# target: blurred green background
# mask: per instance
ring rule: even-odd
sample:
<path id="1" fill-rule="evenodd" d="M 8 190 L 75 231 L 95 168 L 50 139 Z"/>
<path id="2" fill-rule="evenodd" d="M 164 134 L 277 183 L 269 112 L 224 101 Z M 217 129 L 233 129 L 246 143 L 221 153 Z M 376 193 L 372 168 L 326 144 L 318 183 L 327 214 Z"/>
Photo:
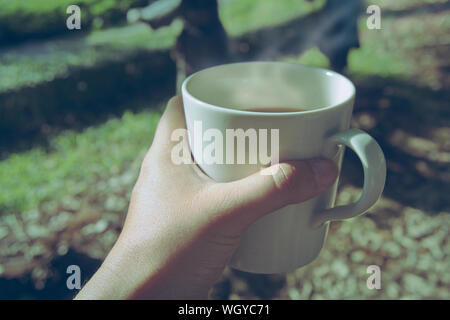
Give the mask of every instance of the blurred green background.
<path id="1" fill-rule="evenodd" d="M 180 1 L 161 0 L 157 2 L 144 0 L 58 0 L 0 1 L 0 299 L 42 298 L 69 299 L 75 294 L 65 286 L 67 265 L 74 264 L 81 266 L 83 281 L 87 281 L 116 240 L 126 213 L 130 192 L 164 106 L 185 75 L 200 68 L 205 60 L 183 54 L 195 42 L 183 30 L 190 16 L 176 11 Z M 284 299 L 450 299 L 450 196 L 450 128 L 449 95 L 450 7 L 447 1 L 433 0 L 384 0 L 344 1 L 337 6 L 334 0 L 218 0 L 218 16 L 226 34 L 227 56 L 218 56 L 209 64 L 248 60 L 280 60 L 332 68 L 344 73 L 356 83 L 357 95 L 352 126 L 364 129 L 378 140 L 387 157 L 388 173 L 384 196 L 365 216 L 331 224 L 327 242 L 319 257 L 311 264 L 286 275 L 254 275 L 227 269 L 214 290 L 214 297 L 222 299 L 259 298 Z M 362 183 L 362 170 L 355 156 L 347 151 L 337 201 L 342 204 L 354 201 L 359 195 Z M 382 271 L 382 290 L 370 290 L 366 288 L 367 265 L 378 264 Z M 81 30 L 68 30 L 66 8 L 75 3 L 81 8 Z M 373 3 L 381 7 L 381 30 L 368 29 L 366 8 Z M 166 19 L 157 15 L 167 11 Z"/>

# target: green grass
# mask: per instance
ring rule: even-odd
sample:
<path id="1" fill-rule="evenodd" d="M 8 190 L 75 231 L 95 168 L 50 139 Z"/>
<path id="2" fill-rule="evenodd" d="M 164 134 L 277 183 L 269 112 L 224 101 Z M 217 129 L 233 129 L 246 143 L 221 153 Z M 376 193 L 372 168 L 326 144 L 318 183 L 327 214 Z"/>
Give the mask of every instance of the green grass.
<path id="1" fill-rule="evenodd" d="M 325 55 L 316 47 L 314 47 L 309 49 L 302 54 L 298 57 L 287 57 L 282 59 L 282 61 L 284 61 L 294 63 L 298 63 L 306 65 L 318 67 L 327 68 L 331 65 L 330 64 L 329 60 L 326 55 Z"/>
<path id="2" fill-rule="evenodd" d="M 139 165 L 146 151 L 151 144 L 154 132 L 160 117 L 160 111 L 153 110 L 134 114 L 128 112 L 124 114 L 122 118 L 109 120 L 101 126 L 89 128 L 81 133 L 67 131 L 53 139 L 51 143 L 51 151 L 47 153 L 39 147 L 24 153 L 13 155 L 0 163 L 0 212 L 22 212 L 35 209 L 41 204 L 49 201 L 59 203 L 64 199 L 65 202 L 76 202 L 79 197 L 97 197 L 106 199 L 105 204 L 116 193 L 123 194 L 130 191 L 138 172 Z"/>
<path id="3" fill-rule="evenodd" d="M 381 30 L 368 30 L 366 23 L 366 17 L 362 16 L 359 20 L 359 27 L 360 43 L 361 47 L 358 49 L 353 49 L 348 56 L 348 68 L 351 73 L 359 74 L 385 76 L 398 76 L 411 74 L 413 70 L 413 66 L 410 60 L 404 58 L 399 50 L 398 43 L 391 41 L 395 35 L 395 30 L 393 30 L 396 20 L 391 18 L 382 18 Z"/>
<path id="4" fill-rule="evenodd" d="M 6 44 L 10 42 L 24 41 L 29 39 L 46 38 L 56 35 L 63 35 L 72 34 L 79 31 L 69 31 L 66 27 L 66 19 L 70 16 L 66 12 L 68 5 L 77 4 L 81 9 L 81 32 L 126 22 L 126 14 L 129 9 L 135 7 L 143 7 L 148 4 L 148 0 L 80 0 L 76 1 L 68 0 L 0 0 L 0 43 Z M 282 23 L 294 18 L 307 14 L 322 7 L 326 0 L 317 0 L 310 2 L 303 0 L 233 0 L 223 1 L 219 0 L 220 16 L 228 32 L 232 35 L 236 35 L 263 27 Z"/>
<path id="5" fill-rule="evenodd" d="M 402 17 L 388 16 L 382 17 L 380 30 L 369 30 L 366 25 L 366 16 L 361 16 L 359 23 L 359 31 L 361 48 L 351 50 L 348 59 L 348 69 L 350 73 L 357 75 L 393 76 L 413 79 L 417 82 L 435 88 L 440 88 L 439 68 L 447 63 L 439 54 L 441 48 L 450 45 L 450 19 L 447 11 L 436 13 L 427 13 L 423 12 Z"/>
<path id="6" fill-rule="evenodd" d="M 415 8 L 424 5 L 428 4 L 445 3 L 448 1 L 446 0 L 398 0 L 394 1 L 386 0 L 367 0 L 365 1 L 367 5 L 378 5 L 383 9 L 385 9 L 397 11 L 407 9 Z"/>
<path id="7" fill-rule="evenodd" d="M 181 21 L 176 20 L 169 26 L 154 30 L 143 24 L 137 24 L 128 26 L 95 31 L 77 38 L 48 41 L 37 44 L 25 45 L 10 49 L 1 53 L 0 58 L 0 75 L 2 79 L 0 83 L 0 92 L 53 80 L 55 77 L 68 76 L 72 68 L 88 68 L 100 63 L 123 60 L 127 59 L 130 55 L 140 50 L 168 49 L 175 43 L 176 38 L 182 29 Z"/>
<path id="8" fill-rule="evenodd" d="M 219 1 L 219 11 L 220 17 L 225 28 L 230 35 L 235 36 L 240 35 L 246 32 L 261 28 L 280 24 L 295 18 L 301 17 L 319 9 L 324 5 L 325 0 L 316 0 L 312 2 L 308 2 L 304 0 L 230 0 L 226 1 Z"/>
<path id="9" fill-rule="evenodd" d="M 147 0 L 123 0 L 119 1 L 109 0 L 80 0 L 76 1 L 68 0 L 22 0 L 18 1 L 4 0 L 0 0 L 0 43 L 4 43 L 20 41 L 35 38 L 43 38 L 60 34 L 68 34 L 74 31 L 69 31 L 66 26 L 66 19 L 70 16 L 66 12 L 68 6 L 74 4 L 78 5 L 81 10 L 81 30 L 86 31 L 90 29 L 94 26 L 110 25 L 125 22 L 127 10 L 132 7 L 146 5 Z"/>

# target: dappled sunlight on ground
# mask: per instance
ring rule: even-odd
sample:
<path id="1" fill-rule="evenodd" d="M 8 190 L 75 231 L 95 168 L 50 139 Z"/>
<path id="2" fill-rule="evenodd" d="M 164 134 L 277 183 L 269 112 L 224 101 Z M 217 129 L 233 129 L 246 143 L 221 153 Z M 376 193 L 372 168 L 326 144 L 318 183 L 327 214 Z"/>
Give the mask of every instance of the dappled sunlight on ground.
<path id="1" fill-rule="evenodd" d="M 224 289 L 228 287 L 229 298 L 267 298 L 274 297 L 284 299 L 363 299 L 367 298 L 384 299 L 410 298 L 414 299 L 429 298 L 448 298 L 448 289 L 450 278 L 447 271 L 450 267 L 450 245 L 448 241 L 450 230 L 450 215 L 446 212 L 431 217 L 419 210 L 401 204 L 384 196 L 367 215 L 342 222 L 333 222 L 324 247 L 319 257 L 309 265 L 289 274 L 285 278 L 277 275 L 249 275 L 250 285 L 243 280 L 247 275 L 240 272 L 228 271 L 232 278 L 231 284 L 225 285 L 226 279 L 217 286 L 215 294 L 219 297 L 227 293 Z M 366 281 L 369 276 L 366 269 L 370 265 L 378 265 L 382 273 L 382 287 L 379 291 L 367 289 Z M 360 190 L 348 186 L 341 191 L 340 198 L 345 198 L 345 202 L 356 199 L 348 195 L 358 194 Z M 278 292 L 273 293 L 265 287 L 257 286 L 257 282 L 264 282 Z"/>

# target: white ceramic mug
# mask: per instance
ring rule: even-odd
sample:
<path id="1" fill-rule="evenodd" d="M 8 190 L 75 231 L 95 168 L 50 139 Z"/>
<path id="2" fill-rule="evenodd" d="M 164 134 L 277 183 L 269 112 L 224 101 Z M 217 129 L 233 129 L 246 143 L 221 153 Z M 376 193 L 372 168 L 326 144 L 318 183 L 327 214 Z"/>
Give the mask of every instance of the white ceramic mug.
<path id="1" fill-rule="evenodd" d="M 225 134 L 225 129 L 279 129 L 279 160 L 295 160 L 325 157 L 333 159 L 340 169 L 345 145 L 353 150 L 361 160 L 364 172 L 364 184 L 361 197 L 356 203 L 334 207 L 337 183 L 322 194 L 303 203 L 287 206 L 260 219 L 248 228 L 230 262 L 231 267 L 252 273 L 277 273 L 286 272 L 308 264 L 317 257 L 323 245 L 330 220 L 344 219 L 362 214 L 372 206 L 380 196 L 385 185 L 386 167 L 383 152 L 375 140 L 365 132 L 357 129 L 349 129 L 355 94 L 355 87 L 349 79 L 332 71 L 295 64 L 276 62 L 248 62 L 217 66 L 200 71 L 187 78 L 182 85 L 182 96 L 191 146 L 194 138 L 194 121 L 202 121 L 203 131 L 214 127 Z M 223 182 L 235 180 L 250 175 L 262 167 L 257 164 L 213 164 L 199 163 L 200 168 L 214 180 Z M 279 107 L 297 107 L 307 110 L 296 112 L 254 112 L 241 109 L 272 108 Z M 201 157 L 201 148 L 191 149 L 195 160 Z"/>

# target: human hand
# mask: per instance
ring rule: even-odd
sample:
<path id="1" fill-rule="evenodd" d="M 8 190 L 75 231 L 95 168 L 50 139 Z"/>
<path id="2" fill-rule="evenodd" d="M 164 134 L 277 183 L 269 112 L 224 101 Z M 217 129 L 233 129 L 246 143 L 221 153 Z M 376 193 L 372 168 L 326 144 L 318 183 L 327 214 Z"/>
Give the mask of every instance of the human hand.
<path id="1" fill-rule="evenodd" d="M 133 191 L 125 224 L 118 240 L 98 271 L 79 293 L 76 299 L 111 299 L 134 298 L 167 299 L 207 299 L 209 290 L 218 279 L 237 246 L 241 236 L 248 227 L 259 218 L 286 205 L 305 201 L 323 192 L 333 184 L 337 175 L 337 169 L 333 162 L 321 159 L 285 162 L 276 165 L 278 170 L 273 170 L 273 175 L 254 174 L 241 180 L 224 183 L 215 182 L 207 176 L 194 164 L 175 165 L 171 159 L 171 151 L 176 142 L 171 141 L 171 134 L 176 129 L 186 127 L 181 98 L 177 96 L 170 100 L 158 126 L 152 145 L 144 159 L 138 179 Z"/>

